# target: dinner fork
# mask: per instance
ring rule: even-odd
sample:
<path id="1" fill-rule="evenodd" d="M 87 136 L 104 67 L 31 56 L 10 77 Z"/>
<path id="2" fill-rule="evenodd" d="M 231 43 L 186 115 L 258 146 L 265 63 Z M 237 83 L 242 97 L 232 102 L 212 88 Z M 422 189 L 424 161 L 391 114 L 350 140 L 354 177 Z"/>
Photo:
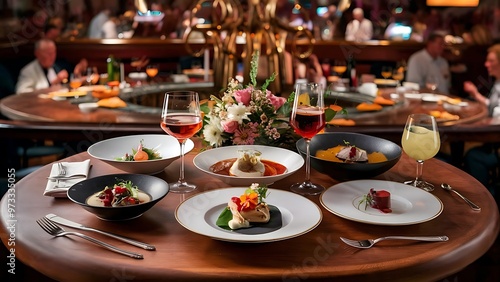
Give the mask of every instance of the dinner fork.
<path id="1" fill-rule="evenodd" d="M 44 231 L 56 237 L 70 235 L 74 235 L 82 238 L 115 252 L 137 259 L 143 259 L 143 255 L 137 253 L 126 251 L 114 246 L 91 237 L 78 232 L 72 232 L 66 231 L 62 228 L 54 223 L 49 219 L 42 217 L 36 221 Z"/>
<path id="2" fill-rule="evenodd" d="M 400 240 L 415 240 L 419 241 L 440 242 L 447 241 L 450 239 L 446 236 L 386 236 L 388 237 L 383 237 L 375 239 L 359 240 L 353 240 L 342 237 L 339 238 L 348 245 L 358 248 L 371 248 L 375 244 L 383 240 L 393 239 Z"/>
<path id="3" fill-rule="evenodd" d="M 64 167 L 61 162 L 58 162 L 58 175 L 60 176 L 64 176 L 66 175 L 66 171 Z"/>

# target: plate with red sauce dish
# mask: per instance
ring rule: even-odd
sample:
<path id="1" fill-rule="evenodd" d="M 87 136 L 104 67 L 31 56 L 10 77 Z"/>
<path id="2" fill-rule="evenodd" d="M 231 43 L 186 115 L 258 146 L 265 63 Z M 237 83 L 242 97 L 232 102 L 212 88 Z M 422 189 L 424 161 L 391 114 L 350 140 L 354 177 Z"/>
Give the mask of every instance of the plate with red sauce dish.
<path id="1" fill-rule="evenodd" d="M 338 216 L 350 220 L 370 224 L 378 225 L 399 226 L 416 224 L 429 221 L 439 216 L 443 210 L 443 205 L 439 198 L 430 193 L 418 188 L 408 185 L 396 182 L 379 180 L 354 180 L 340 183 L 329 188 L 322 193 L 319 200 L 325 209 Z M 391 212 L 385 212 L 367 205 L 363 201 L 364 197 L 369 193 L 370 189 L 374 189 L 375 191 L 384 190 L 390 193 Z"/>
<path id="2" fill-rule="evenodd" d="M 293 151 L 287 149 L 276 147 L 260 145 L 235 145 L 210 149 L 197 154 L 193 160 L 194 165 L 201 171 L 214 177 L 231 186 L 248 186 L 254 183 L 258 183 L 262 185 L 270 185 L 294 173 L 303 166 L 304 160 L 301 155 Z M 260 152 L 260 160 L 264 163 L 275 165 L 284 169 L 277 169 L 278 173 L 274 175 L 254 176 L 238 176 L 214 172 L 211 168 L 213 165 L 222 161 L 236 160 L 239 156 L 240 152 L 255 151 Z"/>

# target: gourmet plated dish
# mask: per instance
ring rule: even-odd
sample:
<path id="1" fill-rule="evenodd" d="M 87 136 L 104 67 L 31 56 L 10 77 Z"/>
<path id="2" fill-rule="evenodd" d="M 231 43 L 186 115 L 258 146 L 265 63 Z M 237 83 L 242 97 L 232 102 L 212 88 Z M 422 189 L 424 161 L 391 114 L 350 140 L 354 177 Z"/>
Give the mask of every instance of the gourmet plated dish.
<path id="1" fill-rule="evenodd" d="M 264 226 L 269 223 L 274 230 L 281 228 L 281 214 L 276 207 L 268 205 L 265 201 L 268 191 L 267 186 L 261 186 L 254 182 L 249 188 L 245 190 L 243 194 L 238 197 L 234 196 L 229 200 L 227 205 L 218 217 L 216 224 L 220 227 L 229 230 L 235 230 L 249 228 L 257 226 Z M 268 232 L 271 230 L 267 230 L 264 232 Z"/>
<path id="2" fill-rule="evenodd" d="M 210 167 L 210 171 L 217 174 L 241 177 L 253 177 L 270 176 L 279 175 L 284 173 L 288 170 L 284 165 L 268 160 L 261 159 L 262 152 L 250 149 L 248 150 L 238 150 L 239 157 L 235 158 L 225 159 L 214 164 Z"/>
<path id="3" fill-rule="evenodd" d="M 143 140 L 141 140 L 139 145 L 138 145 L 137 149 L 132 149 L 132 153 L 131 154 L 127 153 L 126 152 L 124 156 L 115 158 L 115 160 L 120 161 L 141 161 L 152 160 L 161 159 L 161 155 L 160 154 L 157 150 L 156 148 L 148 148 L 144 147 L 143 142 Z"/>
<path id="4" fill-rule="evenodd" d="M 376 163 L 383 162 L 387 161 L 387 157 L 382 153 L 376 151 L 368 154 L 367 151 L 352 145 L 348 142 L 344 141 L 345 145 L 340 145 L 324 150 L 317 150 L 315 157 L 322 159 L 335 162 L 352 163 Z"/>
<path id="5" fill-rule="evenodd" d="M 111 187 L 107 186 L 101 191 L 93 194 L 87 199 L 86 203 L 92 206 L 111 207 L 115 207 L 135 205 L 151 201 L 151 196 L 143 191 L 139 190 L 137 186 L 132 183 L 132 181 L 118 180 L 118 182 Z"/>
<path id="6" fill-rule="evenodd" d="M 368 193 L 361 199 L 358 205 L 358 210 L 363 203 L 364 203 L 364 207 L 365 211 L 368 206 L 369 206 L 375 209 L 377 209 L 384 213 L 390 213 L 392 212 L 391 207 L 391 197 L 390 192 L 389 192 L 385 190 L 380 190 L 376 191 L 375 189 L 371 188 Z"/>

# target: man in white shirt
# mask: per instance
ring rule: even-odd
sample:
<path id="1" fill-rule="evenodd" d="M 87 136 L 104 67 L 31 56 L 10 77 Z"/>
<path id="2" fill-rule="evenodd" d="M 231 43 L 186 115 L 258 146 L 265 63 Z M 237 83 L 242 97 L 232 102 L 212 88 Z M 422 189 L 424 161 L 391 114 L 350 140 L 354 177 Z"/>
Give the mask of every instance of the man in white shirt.
<path id="1" fill-rule="evenodd" d="M 88 37 L 94 39 L 103 38 L 103 30 L 102 30 L 105 23 L 110 19 L 110 15 L 111 11 L 110 9 L 104 9 L 92 19 L 89 25 L 88 32 Z"/>
<path id="2" fill-rule="evenodd" d="M 352 13 L 353 17 L 352 21 L 348 23 L 345 34 L 345 41 L 354 41 L 358 42 L 371 40 L 373 35 L 373 26 L 372 22 L 364 17 L 364 11 L 360 8 L 355 8 Z"/>
<path id="3" fill-rule="evenodd" d="M 445 46 L 444 36 L 438 33 L 434 33 L 428 36 L 425 48 L 417 52 L 410 56 L 407 67 L 406 81 L 411 82 L 418 83 L 421 89 L 428 88 L 426 84 L 431 82 L 437 86 L 435 90 L 441 93 L 449 93 L 451 80 L 449 64 L 442 56 Z"/>
<path id="4" fill-rule="evenodd" d="M 54 41 L 47 39 L 40 39 L 35 43 L 34 54 L 36 58 L 21 69 L 16 86 L 16 93 L 19 94 L 33 91 L 39 89 L 47 88 L 50 86 L 59 84 L 68 79 L 68 71 L 56 63 L 57 50 Z M 87 68 L 87 61 L 83 58 L 74 69 L 74 73 L 81 73 Z"/>

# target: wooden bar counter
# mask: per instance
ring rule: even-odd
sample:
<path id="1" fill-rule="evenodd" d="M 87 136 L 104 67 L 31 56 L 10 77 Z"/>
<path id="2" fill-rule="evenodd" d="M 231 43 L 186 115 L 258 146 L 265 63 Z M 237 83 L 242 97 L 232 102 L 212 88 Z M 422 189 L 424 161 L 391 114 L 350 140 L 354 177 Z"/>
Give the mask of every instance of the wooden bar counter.
<path id="1" fill-rule="evenodd" d="M 316 228 L 307 233 L 295 238 L 269 243 L 234 243 L 219 241 L 191 232 L 179 224 L 175 218 L 175 209 L 184 200 L 194 194 L 228 186 L 216 179 L 201 173 L 194 167 L 192 160 L 199 150 L 198 146 L 186 156 L 186 177 L 199 186 L 192 194 L 169 194 L 155 206 L 140 217 L 129 221 L 113 222 L 100 220 L 67 199 L 56 199 L 42 195 L 51 167 L 47 165 L 18 182 L 14 190 L 8 192 L 0 204 L 0 238 L 7 247 L 11 233 L 8 228 L 15 226 L 15 253 L 18 260 L 49 277 L 61 281 L 107 281 L 123 279 L 138 281 L 321 281 L 434 281 L 445 278 L 459 271 L 483 255 L 495 241 L 499 231 L 499 216 L 498 209 L 490 193 L 476 180 L 459 169 L 435 159 L 425 161 L 424 172 L 427 181 L 436 184 L 446 181 L 482 208 L 481 212 L 475 212 L 463 201 L 454 194 L 438 188 L 432 193 L 442 201 L 444 209 L 441 215 L 427 222 L 404 226 L 384 226 L 365 224 L 337 217 L 321 206 L 318 195 L 307 197 L 320 207 L 323 221 Z M 88 226 L 130 237 L 157 246 L 157 251 L 145 251 L 94 233 L 84 232 L 122 248 L 143 253 L 144 260 L 136 260 L 113 253 L 78 238 L 54 238 L 42 231 L 35 220 L 49 213 L 54 213 Z M 381 237 L 388 235 L 447 235 L 451 240 L 444 242 L 385 241 L 370 249 L 355 249 L 340 242 L 339 236 L 356 239 Z M 416 162 L 403 155 L 397 165 L 376 179 L 400 182 L 414 177 Z M 86 154 L 80 153 L 63 161 L 81 161 L 90 158 L 92 166 L 89 177 L 123 172 Z M 304 167 L 296 173 L 272 185 L 271 188 L 288 190 L 291 184 L 304 179 Z M 169 181 L 176 181 L 181 161 L 177 160 L 156 176 Z M 312 178 L 327 188 L 339 182 L 313 170 Z M 8 207 L 15 200 L 15 215 Z"/>

